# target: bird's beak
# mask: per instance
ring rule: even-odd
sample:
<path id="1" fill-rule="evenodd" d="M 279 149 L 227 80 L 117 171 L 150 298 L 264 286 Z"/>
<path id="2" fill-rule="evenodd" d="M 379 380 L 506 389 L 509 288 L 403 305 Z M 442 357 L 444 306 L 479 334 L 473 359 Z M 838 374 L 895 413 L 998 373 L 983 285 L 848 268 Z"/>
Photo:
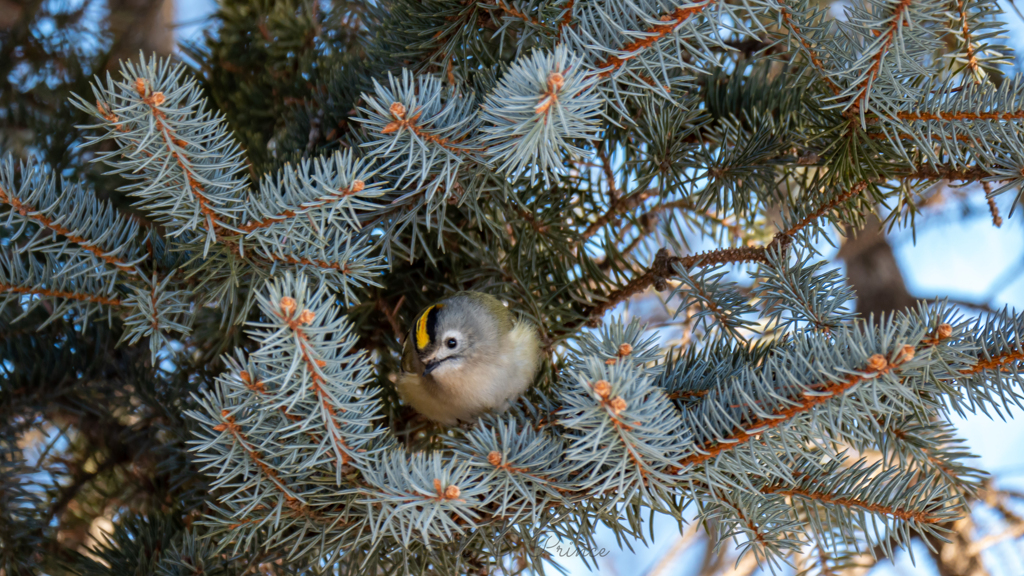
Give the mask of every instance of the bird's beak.
<path id="1" fill-rule="evenodd" d="M 440 365 L 442 361 L 433 361 L 425 363 L 425 368 L 422 375 L 429 375 L 433 371 Z"/>

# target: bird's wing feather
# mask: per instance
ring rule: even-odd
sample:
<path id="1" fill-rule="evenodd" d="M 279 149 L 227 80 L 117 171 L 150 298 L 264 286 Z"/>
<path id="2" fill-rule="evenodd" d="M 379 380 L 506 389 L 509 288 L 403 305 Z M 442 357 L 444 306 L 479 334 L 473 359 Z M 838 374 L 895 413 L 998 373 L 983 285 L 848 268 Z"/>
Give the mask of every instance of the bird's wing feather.
<path id="1" fill-rule="evenodd" d="M 411 333 L 406 339 L 404 347 L 402 362 L 402 371 L 412 373 L 421 374 L 424 368 L 423 364 L 414 350 L 412 344 L 413 340 L 413 336 Z"/>

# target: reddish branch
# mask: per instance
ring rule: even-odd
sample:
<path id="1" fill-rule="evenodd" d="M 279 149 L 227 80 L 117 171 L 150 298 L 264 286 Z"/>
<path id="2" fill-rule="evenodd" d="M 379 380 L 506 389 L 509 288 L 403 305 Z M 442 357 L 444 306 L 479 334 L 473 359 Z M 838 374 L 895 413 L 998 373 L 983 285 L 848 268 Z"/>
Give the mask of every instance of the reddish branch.
<path id="1" fill-rule="evenodd" d="M 680 468 L 702 464 L 715 458 L 720 454 L 734 449 L 763 434 L 765 430 L 777 427 L 850 390 L 863 382 L 875 379 L 892 371 L 913 354 L 904 354 L 896 363 L 890 363 L 883 355 L 877 354 L 871 357 L 863 370 L 863 374 L 852 374 L 840 382 L 822 382 L 811 387 L 815 395 L 806 394 L 793 405 L 773 412 L 767 416 L 758 418 L 745 429 L 737 427 L 728 436 L 728 442 L 712 442 L 699 448 L 698 452 L 682 460 L 679 465 Z M 760 432 L 748 433 L 747 429 L 755 429 Z"/>
<path id="2" fill-rule="evenodd" d="M 213 430 L 220 432 L 228 431 L 251 460 L 272 482 L 278 489 L 288 503 L 290 507 L 306 508 L 288 489 L 277 473 L 277 471 L 263 460 L 261 453 L 250 445 L 241 428 L 227 410 L 222 410 L 221 415 L 223 419 L 222 423 L 213 427 Z"/>
<path id="3" fill-rule="evenodd" d="M 617 436 L 625 449 L 630 459 L 634 464 L 642 477 L 646 477 L 650 468 L 636 451 L 633 445 L 626 439 L 622 433 L 632 430 L 633 426 L 621 420 L 621 414 L 628 406 L 626 401 L 620 396 L 611 397 L 611 384 L 605 380 L 599 380 L 592 385 L 592 391 L 599 397 L 601 405 L 607 412 L 612 423 L 618 432 Z"/>
<path id="4" fill-rule="evenodd" d="M 321 268 L 338 270 L 343 274 L 348 274 L 351 272 L 349 262 L 342 263 L 336 262 L 329 262 L 322 260 L 304 258 L 300 258 L 289 256 L 278 256 L 271 254 L 265 254 L 264 257 L 270 260 L 283 262 L 291 264 L 297 264 L 313 266 Z"/>
<path id="5" fill-rule="evenodd" d="M 878 35 L 884 37 L 876 53 L 864 79 L 857 87 L 858 93 L 852 100 L 866 101 L 868 89 L 879 73 L 882 62 L 897 32 L 901 28 L 905 13 L 911 5 L 911 0 L 902 0 L 894 7 L 890 25 L 886 31 Z M 859 110 L 861 102 L 855 102 L 848 112 L 852 115 Z"/>
<path id="6" fill-rule="evenodd" d="M 339 201 L 344 198 L 356 194 L 365 188 L 365 183 L 361 180 L 355 180 L 350 187 L 338 190 L 338 193 L 327 197 L 323 197 L 317 201 L 303 206 L 303 213 L 309 212 L 307 210 L 318 208 Z M 254 230 L 267 227 L 288 218 L 295 217 L 301 215 L 293 210 L 285 210 L 279 214 L 265 218 L 261 220 L 255 220 L 237 228 L 244 233 L 248 233 Z"/>
<path id="7" fill-rule="evenodd" d="M 923 112 L 898 112 L 892 117 L 906 121 L 983 121 L 1016 120 L 1024 119 L 1024 109 L 1010 112 L 1001 112 L 997 111 L 987 112 L 937 112 L 933 113 Z M 876 124 L 883 120 L 883 117 L 873 116 L 866 118 L 868 124 Z"/>
<path id="8" fill-rule="evenodd" d="M 788 28 L 797 38 L 800 44 L 804 49 L 808 57 L 818 70 L 821 78 L 837 96 L 841 93 L 840 87 L 833 81 L 829 77 L 822 61 L 813 47 L 807 40 L 801 29 L 794 21 L 792 17 L 789 13 L 788 7 L 784 4 L 783 0 L 779 0 L 778 3 L 781 9 L 781 13 L 783 20 Z"/>
<path id="9" fill-rule="evenodd" d="M 541 26 L 542 24 L 539 20 L 519 11 L 513 6 L 506 5 L 504 1 L 500 0 L 497 0 L 494 6 L 514 17 L 530 23 L 537 26 Z"/>
<path id="10" fill-rule="evenodd" d="M 968 136 L 963 134 L 959 134 L 948 136 L 934 134 L 929 137 L 935 141 L 948 141 L 953 140 L 963 142 L 972 142 L 971 138 Z M 890 136 L 886 134 L 876 133 L 867 134 L 868 138 L 875 140 L 889 140 Z M 916 140 L 919 138 L 912 134 L 900 133 L 895 136 L 902 140 Z"/>
<path id="11" fill-rule="evenodd" d="M 991 175 L 985 167 L 979 165 L 962 168 L 954 168 L 947 165 L 941 165 L 934 167 L 927 165 L 919 167 L 915 172 L 903 176 L 903 178 L 910 179 L 937 180 L 944 180 L 970 182 L 978 181 Z"/>
<path id="12" fill-rule="evenodd" d="M 983 187 L 986 194 L 987 202 L 994 226 L 1001 227 L 1003 221 L 999 213 L 998 207 L 995 202 L 992 196 L 993 190 L 990 182 L 983 182 Z"/>
<path id="13" fill-rule="evenodd" d="M 382 134 L 389 134 L 404 128 L 411 131 L 424 140 L 434 143 L 450 151 L 465 154 L 470 150 L 455 145 L 459 141 L 454 141 L 427 133 L 416 123 L 423 111 L 418 112 L 410 118 L 406 118 L 406 110 L 405 106 L 398 102 L 393 102 L 390 107 L 390 112 L 396 119 L 389 123 L 381 130 Z"/>
<path id="14" fill-rule="evenodd" d="M 595 64 L 598 69 L 608 68 L 597 75 L 602 78 L 607 78 L 627 62 L 637 56 L 639 52 L 653 45 L 659 40 L 672 32 L 687 19 L 696 14 L 715 4 L 718 0 L 710 0 L 702 5 L 684 8 L 679 8 L 668 14 L 663 15 L 658 19 L 665 24 L 655 25 L 646 30 L 642 38 L 628 43 L 619 50 L 627 55 L 621 57 L 617 56 L 611 56 Z"/>
<path id="15" fill-rule="evenodd" d="M 0 283 L 0 291 L 10 292 L 28 295 L 35 295 L 53 297 L 96 303 L 111 306 L 119 306 L 123 303 L 118 299 L 79 293 L 60 291 L 43 288 L 30 288 Z"/>
<path id="16" fill-rule="evenodd" d="M 263 396 L 267 393 L 264 382 L 253 378 L 248 371 L 242 370 L 238 375 L 239 379 L 243 382 L 247 389 L 253 392 L 258 396 Z M 283 404 L 277 408 L 285 418 L 292 422 L 300 421 L 303 419 L 300 415 L 291 414 Z M 306 435 L 317 445 L 321 442 L 320 436 L 314 432 L 310 431 L 306 431 Z"/>
<path id="17" fill-rule="evenodd" d="M 962 375 L 972 375 L 990 369 L 998 369 L 1012 362 L 1024 360 L 1024 349 L 996 355 L 986 360 L 981 360 L 973 366 L 959 372 Z"/>
<path id="18" fill-rule="evenodd" d="M 618 304 L 652 286 L 661 291 L 667 289 L 665 279 L 673 274 L 673 268 L 677 265 L 686 268 L 727 263 L 758 262 L 767 263 L 769 251 L 779 246 L 788 246 L 790 238 L 779 233 L 768 246 L 732 248 L 721 249 L 684 257 L 669 256 L 668 251 L 663 248 L 657 252 L 654 262 L 648 270 L 633 279 L 623 287 L 607 295 L 605 301 L 590 307 L 585 311 L 588 323 L 593 324 L 599 322 L 602 315 Z"/>
<path id="19" fill-rule="evenodd" d="M 331 439 L 340 467 L 348 465 L 353 458 L 350 453 L 354 452 L 342 437 L 336 421 L 334 419 L 338 411 L 345 411 L 344 408 L 334 406 L 322 386 L 326 382 L 320 370 L 326 365 L 326 361 L 312 358 L 309 350 L 308 338 L 302 326 L 310 323 L 316 318 L 311 310 L 304 310 L 296 316 L 295 300 L 289 297 L 284 297 L 281 301 L 279 318 L 291 328 L 299 343 L 299 348 L 303 361 L 311 379 L 310 389 L 316 393 L 318 401 L 323 411 L 322 416 Z"/>
<path id="20" fill-rule="evenodd" d="M 792 236 L 833 209 L 858 195 L 866 189 L 868 185 L 868 181 L 861 181 L 856 184 L 846 191 L 824 204 L 815 211 L 785 231 L 785 236 Z"/>
<path id="21" fill-rule="evenodd" d="M 695 391 L 680 391 L 672 392 L 667 394 L 668 398 L 673 399 L 693 399 L 700 398 L 707 395 L 711 390 L 697 390 Z"/>
<path id="22" fill-rule="evenodd" d="M 24 217 L 32 219 L 44 227 L 57 233 L 76 243 L 102 260 L 124 271 L 134 273 L 135 268 L 127 262 L 112 255 L 92 244 L 85 238 L 73 234 L 70 230 L 44 215 L 35 207 L 27 205 L 0 187 L 0 201 L 5 202 Z"/>
<path id="23" fill-rule="evenodd" d="M 923 512 L 909 511 L 894 507 L 871 503 L 854 498 L 836 496 L 826 492 L 816 492 L 799 488 L 789 488 L 782 486 L 775 485 L 762 488 L 761 492 L 765 494 L 773 494 L 792 497 L 796 496 L 823 503 L 847 507 L 857 507 L 876 514 L 884 514 L 903 521 L 913 521 L 926 524 L 937 524 L 945 521 L 931 516 Z"/>
<path id="24" fill-rule="evenodd" d="M 960 18 L 964 44 L 966 48 L 967 62 L 967 66 L 971 71 L 975 78 L 976 83 L 980 83 L 978 76 L 978 64 L 972 43 L 972 37 L 969 25 L 967 11 L 965 5 L 965 0 L 958 0 L 957 5 L 958 11 Z"/>
<path id="25" fill-rule="evenodd" d="M 569 0 L 566 5 L 564 9 L 564 13 L 558 25 L 559 31 L 561 35 L 562 29 L 570 25 L 572 18 L 572 11 L 574 4 L 574 0 Z"/>
<path id="26" fill-rule="evenodd" d="M 504 455 L 496 451 L 490 451 L 487 456 L 487 461 L 493 466 L 510 474 L 521 475 L 530 478 L 536 479 L 543 482 L 552 484 L 553 488 L 562 493 L 567 493 L 572 492 L 572 490 L 556 486 L 556 482 L 545 476 L 533 473 L 526 467 L 519 467 L 513 466 L 511 462 L 507 462 Z"/>
<path id="27" fill-rule="evenodd" d="M 202 213 L 207 217 L 206 229 L 217 239 L 217 229 L 221 226 L 216 218 L 217 214 L 209 207 L 210 201 L 205 195 L 205 191 L 202 185 L 194 179 L 186 163 L 176 149 L 185 145 L 184 141 L 176 138 L 172 129 L 164 122 L 166 114 L 157 107 L 165 101 L 165 95 L 161 92 L 154 92 L 148 96 L 145 78 L 137 78 L 135 88 L 143 102 L 149 106 L 157 127 L 164 139 L 166 148 L 181 169 L 191 194 L 197 199 Z"/>

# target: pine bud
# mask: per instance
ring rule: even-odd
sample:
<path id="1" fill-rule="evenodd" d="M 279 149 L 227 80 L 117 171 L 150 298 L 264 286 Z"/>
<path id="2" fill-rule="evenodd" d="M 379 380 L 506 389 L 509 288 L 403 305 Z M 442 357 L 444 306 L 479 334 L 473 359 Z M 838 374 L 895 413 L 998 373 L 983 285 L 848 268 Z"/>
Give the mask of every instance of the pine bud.
<path id="1" fill-rule="evenodd" d="M 241 371 L 239 374 L 239 378 L 245 383 L 247 384 L 251 382 L 251 378 L 250 374 L 246 371 Z"/>
<path id="2" fill-rule="evenodd" d="M 620 397 L 616 397 L 609 403 L 613 413 L 617 416 L 628 406 L 626 401 Z"/>
<path id="3" fill-rule="evenodd" d="M 444 495 L 446 499 L 457 499 L 461 495 L 461 491 L 457 486 L 453 485 L 449 485 L 445 490 Z"/>
<path id="4" fill-rule="evenodd" d="M 910 345 L 905 345 L 901 347 L 900 356 L 900 362 L 908 362 L 914 358 L 916 351 L 914 347 Z"/>
<path id="5" fill-rule="evenodd" d="M 624 343 L 619 346 L 618 351 L 618 356 L 626 356 L 630 354 L 633 350 L 632 345 L 628 343 Z"/>
<path id="6" fill-rule="evenodd" d="M 301 324 L 310 324 L 315 318 L 315 314 L 308 309 L 304 309 L 302 313 L 299 315 L 298 320 Z"/>
<path id="7" fill-rule="evenodd" d="M 487 455 L 488 462 L 494 466 L 500 466 L 502 461 L 502 457 L 500 453 L 496 451 L 492 451 Z"/>
<path id="8" fill-rule="evenodd" d="M 390 111 L 393 116 L 399 119 L 404 119 L 407 110 L 404 105 L 399 102 L 393 102 L 390 107 Z"/>
<path id="9" fill-rule="evenodd" d="M 885 357 L 880 354 L 873 354 L 868 360 L 868 366 L 871 370 L 878 371 L 882 370 L 888 366 L 888 362 Z"/>
<path id="10" fill-rule="evenodd" d="M 281 298 L 280 303 L 280 307 L 285 316 L 290 318 L 294 312 L 296 308 L 296 302 L 293 298 L 285 296 Z"/>
<path id="11" fill-rule="evenodd" d="M 144 97 L 146 92 L 145 83 L 145 79 L 141 78 L 137 78 L 135 82 L 135 88 L 140 97 Z"/>
<path id="12" fill-rule="evenodd" d="M 553 91 L 561 88 L 564 84 L 564 77 L 561 73 L 557 72 L 551 72 L 548 76 L 547 80 L 549 89 Z"/>
<path id="13" fill-rule="evenodd" d="M 149 99 L 149 103 L 154 106 L 159 106 L 165 102 L 165 97 L 163 92 L 154 92 Z"/>
<path id="14" fill-rule="evenodd" d="M 944 339 L 950 337 L 953 331 L 951 326 L 947 323 L 941 323 L 937 328 L 936 333 L 940 339 Z"/>
<path id="15" fill-rule="evenodd" d="M 610 394 L 611 390 L 610 383 L 604 380 L 600 380 L 593 384 L 593 390 L 599 397 L 603 399 L 607 399 Z"/>

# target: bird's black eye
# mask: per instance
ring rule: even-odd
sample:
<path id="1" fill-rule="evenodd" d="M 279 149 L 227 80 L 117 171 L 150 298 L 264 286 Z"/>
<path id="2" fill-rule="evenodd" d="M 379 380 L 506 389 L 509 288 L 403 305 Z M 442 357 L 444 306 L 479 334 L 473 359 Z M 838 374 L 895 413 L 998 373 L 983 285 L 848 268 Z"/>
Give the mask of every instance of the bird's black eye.
<path id="1" fill-rule="evenodd" d="M 450 338 L 445 341 L 447 348 L 454 349 L 457 345 L 457 340 L 454 338 Z"/>

